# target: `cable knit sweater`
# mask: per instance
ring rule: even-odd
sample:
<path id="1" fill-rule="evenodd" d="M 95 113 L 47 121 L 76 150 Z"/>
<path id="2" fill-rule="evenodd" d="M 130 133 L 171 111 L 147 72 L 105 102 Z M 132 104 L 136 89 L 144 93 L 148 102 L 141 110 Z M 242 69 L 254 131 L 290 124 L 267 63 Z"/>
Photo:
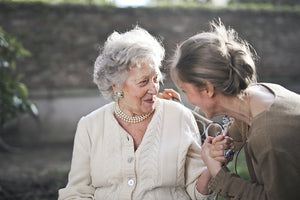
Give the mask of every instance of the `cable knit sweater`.
<path id="1" fill-rule="evenodd" d="M 132 138 L 118 123 L 113 114 L 114 103 L 110 103 L 84 117 L 79 121 L 75 137 L 71 169 L 69 175 L 69 180 L 67 186 L 59 191 L 59 199 L 83 199 L 110 200 L 125 199 L 144 200 L 158 199 L 162 200 L 213 199 L 214 195 L 201 195 L 196 189 L 196 181 L 202 171 L 206 169 L 205 165 L 200 156 L 200 147 L 197 142 L 199 139 L 197 132 L 197 126 L 192 114 L 188 109 L 181 105 L 171 101 L 160 100 L 159 106 L 156 110 L 152 119 L 148 126 L 142 142 L 136 151 L 134 151 L 134 143 Z"/>

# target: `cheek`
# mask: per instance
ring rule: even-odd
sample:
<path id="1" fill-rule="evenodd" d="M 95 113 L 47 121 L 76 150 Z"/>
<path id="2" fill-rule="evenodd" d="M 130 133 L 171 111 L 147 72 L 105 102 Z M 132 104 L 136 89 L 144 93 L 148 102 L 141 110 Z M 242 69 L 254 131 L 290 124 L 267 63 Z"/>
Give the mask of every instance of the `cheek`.
<path id="1" fill-rule="evenodd" d="M 196 95 L 188 95 L 187 97 L 189 102 L 194 105 L 201 108 L 203 105 L 202 106 L 203 102 L 202 102 L 200 97 Z"/>
<path id="2" fill-rule="evenodd" d="M 145 96 L 147 92 L 148 91 L 142 88 L 138 88 L 140 89 L 136 89 L 135 92 L 134 90 L 132 94 L 134 97 L 139 99 Z"/>
<path id="3" fill-rule="evenodd" d="M 155 86 L 157 93 L 158 93 L 160 86 L 159 82 L 158 84 L 157 82 Z"/>
<path id="4" fill-rule="evenodd" d="M 196 105 L 197 101 L 197 98 L 192 94 L 187 94 L 187 98 L 188 100 L 191 104 Z"/>
<path id="5" fill-rule="evenodd" d="M 139 100 L 141 95 L 142 95 L 142 94 L 141 90 L 135 89 L 131 89 L 133 90 L 128 90 L 124 96 L 126 96 L 126 100 L 131 102 L 135 102 Z"/>
<path id="6" fill-rule="evenodd" d="M 198 103 L 197 99 L 192 99 L 188 101 L 195 106 L 202 108 L 200 107 L 202 107 L 200 103 L 199 105 L 199 101 Z"/>

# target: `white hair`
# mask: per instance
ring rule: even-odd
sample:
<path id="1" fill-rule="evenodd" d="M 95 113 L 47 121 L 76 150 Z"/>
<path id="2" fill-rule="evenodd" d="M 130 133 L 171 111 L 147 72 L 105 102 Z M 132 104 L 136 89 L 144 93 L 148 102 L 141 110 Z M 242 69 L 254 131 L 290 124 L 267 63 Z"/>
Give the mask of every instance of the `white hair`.
<path id="1" fill-rule="evenodd" d="M 137 26 L 130 31 L 123 33 L 113 32 L 108 38 L 103 47 L 102 51 L 95 61 L 94 68 L 94 73 L 93 78 L 94 82 L 98 87 L 100 91 L 105 98 L 112 99 L 114 95 L 112 85 L 118 85 L 122 87 L 128 77 L 128 71 L 133 67 L 140 67 L 141 63 L 145 63 L 155 68 L 159 71 L 159 78 L 162 79 L 161 73 L 159 69 L 165 54 L 165 51 L 160 42 L 151 35 L 145 30 Z"/>

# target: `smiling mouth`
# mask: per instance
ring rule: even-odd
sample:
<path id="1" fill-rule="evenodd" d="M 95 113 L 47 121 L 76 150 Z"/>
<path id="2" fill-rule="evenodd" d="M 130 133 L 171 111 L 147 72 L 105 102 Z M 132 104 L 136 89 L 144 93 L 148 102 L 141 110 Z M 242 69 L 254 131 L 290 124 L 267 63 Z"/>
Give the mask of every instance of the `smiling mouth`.
<path id="1" fill-rule="evenodd" d="M 154 103 L 154 99 L 152 98 L 150 99 L 143 100 L 147 103 Z"/>

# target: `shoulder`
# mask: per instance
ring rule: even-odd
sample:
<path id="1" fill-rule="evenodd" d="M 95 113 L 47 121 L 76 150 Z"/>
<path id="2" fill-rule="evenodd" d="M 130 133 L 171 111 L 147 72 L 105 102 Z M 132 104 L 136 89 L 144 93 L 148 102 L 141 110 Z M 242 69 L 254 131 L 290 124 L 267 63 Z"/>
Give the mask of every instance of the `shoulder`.
<path id="1" fill-rule="evenodd" d="M 102 120 L 100 119 L 105 117 L 105 115 L 109 115 L 111 114 L 112 116 L 113 111 L 112 113 L 114 102 L 111 102 L 97 109 L 82 117 L 80 121 L 100 121 Z"/>
<path id="2" fill-rule="evenodd" d="M 300 95 L 293 92 L 281 86 L 276 84 L 266 83 L 262 83 L 259 85 L 262 85 L 270 90 L 274 94 L 275 98 L 272 104 L 267 110 L 256 117 L 255 118 L 255 122 L 261 122 L 257 124 L 259 124 L 266 125 L 265 122 L 269 122 L 272 124 L 266 124 L 270 126 L 278 125 L 282 123 L 292 124 L 291 123 L 296 120 L 296 124 L 298 124 L 300 116 Z"/>
<path id="3" fill-rule="evenodd" d="M 169 112 L 177 112 L 177 116 L 179 114 L 189 115 L 192 115 L 192 113 L 190 109 L 184 106 L 184 105 L 174 101 L 162 99 L 160 99 L 160 103 L 162 104 L 166 111 L 167 110 Z"/>
<path id="4" fill-rule="evenodd" d="M 106 126 L 112 128 L 115 124 L 113 120 L 113 107 L 114 103 L 113 102 L 105 105 L 101 107 L 82 117 L 79 121 L 77 125 L 77 129 L 76 133 L 77 137 L 85 137 L 88 135 L 89 138 L 92 138 L 96 136 L 100 133 L 104 126 Z"/>
<path id="5" fill-rule="evenodd" d="M 179 121 L 183 123 L 185 123 L 188 121 L 190 122 L 188 123 L 193 123 L 195 120 L 191 110 L 184 105 L 177 102 L 176 102 L 169 100 L 160 99 L 160 103 L 162 108 L 162 112 L 163 114 L 165 119 L 172 121 Z"/>
<path id="6" fill-rule="evenodd" d="M 174 127 L 178 127 L 178 129 L 182 130 L 182 133 L 187 134 L 191 134 L 193 135 L 198 132 L 197 124 L 195 120 L 194 116 L 191 110 L 180 103 L 168 100 L 160 100 L 161 105 L 162 105 L 164 116 L 165 122 Z"/>
<path id="7" fill-rule="evenodd" d="M 276 97 L 284 97 L 288 96 L 290 98 L 297 98 L 298 100 L 300 99 L 300 95 L 292 91 L 291 91 L 284 87 L 280 85 L 272 83 L 259 83 L 259 85 L 261 85 L 267 88 L 274 93 Z"/>

